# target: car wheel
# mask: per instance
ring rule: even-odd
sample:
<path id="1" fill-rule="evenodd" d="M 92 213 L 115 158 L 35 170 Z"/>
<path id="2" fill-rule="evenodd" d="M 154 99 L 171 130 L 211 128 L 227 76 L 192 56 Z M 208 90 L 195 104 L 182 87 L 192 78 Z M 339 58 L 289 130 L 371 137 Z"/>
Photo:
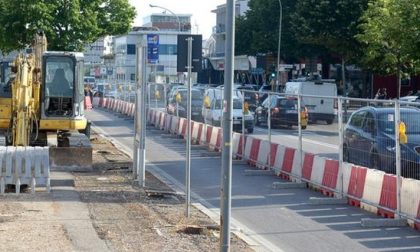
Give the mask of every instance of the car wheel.
<path id="1" fill-rule="evenodd" d="M 343 145 L 343 161 L 346 162 L 350 162 L 349 153 L 347 145 Z"/>
<path id="2" fill-rule="evenodd" d="M 378 170 L 381 170 L 380 159 L 379 154 L 375 151 L 371 153 L 370 158 L 370 168 Z"/>
<path id="3" fill-rule="evenodd" d="M 327 119 L 326 122 L 328 125 L 332 124 L 333 123 L 333 119 Z"/>
<path id="4" fill-rule="evenodd" d="M 252 134 L 254 130 L 254 128 L 248 128 L 247 131 L 247 133 Z"/>

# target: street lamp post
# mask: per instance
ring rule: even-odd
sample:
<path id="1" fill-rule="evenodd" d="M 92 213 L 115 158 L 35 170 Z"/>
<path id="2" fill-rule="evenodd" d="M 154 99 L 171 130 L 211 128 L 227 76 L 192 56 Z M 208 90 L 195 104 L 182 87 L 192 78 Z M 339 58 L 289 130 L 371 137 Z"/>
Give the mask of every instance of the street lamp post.
<path id="1" fill-rule="evenodd" d="M 164 10 L 169 12 L 176 17 L 178 24 L 179 32 L 181 32 L 181 23 L 179 18 L 175 13 L 168 9 L 167 8 L 155 5 L 149 4 L 149 7 L 154 8 L 160 8 Z"/>
<path id="2" fill-rule="evenodd" d="M 280 73 L 280 66 L 279 68 L 280 62 L 280 54 L 281 42 L 281 38 L 282 20 L 282 5 L 281 0 L 279 0 L 279 6 L 280 8 L 279 13 L 280 11 L 279 20 L 279 27 L 278 44 L 277 61 L 277 85 L 280 86 L 280 80 L 281 82 Z"/>

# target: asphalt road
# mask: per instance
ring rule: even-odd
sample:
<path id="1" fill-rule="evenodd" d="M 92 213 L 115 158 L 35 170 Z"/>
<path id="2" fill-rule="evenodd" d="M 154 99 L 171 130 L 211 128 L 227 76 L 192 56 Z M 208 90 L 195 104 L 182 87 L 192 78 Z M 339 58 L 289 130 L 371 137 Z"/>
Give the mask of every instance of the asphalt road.
<path id="1" fill-rule="evenodd" d="M 232 180 L 232 214 L 233 222 L 245 234 L 259 244 L 256 251 L 398 251 L 420 251 L 420 233 L 409 228 L 381 228 L 369 229 L 361 227 L 360 222 L 361 218 L 377 217 L 357 208 L 346 205 L 312 205 L 307 203 L 310 197 L 322 197 L 319 193 L 306 189 L 272 189 L 271 184 L 282 180 L 274 176 L 244 176 L 244 170 L 251 168 L 239 161 L 234 161 Z M 185 143 L 149 126 L 147 133 L 147 169 L 157 172 L 174 185 L 179 187 L 184 185 L 185 172 Z M 206 149 L 194 147 L 192 151 L 191 174 L 191 181 L 193 201 L 201 203 L 212 211 L 217 211 L 219 204 L 221 165 L 220 156 L 209 156 Z M 92 122 L 96 130 L 107 136 L 128 152 L 132 151 L 133 139 L 133 121 L 102 110 L 87 111 L 87 116 Z M 314 152 L 319 150 L 320 146 L 317 142 L 315 133 L 311 132 L 312 137 L 306 148 L 312 148 Z M 279 129 L 278 139 L 284 143 L 288 143 L 293 134 L 282 133 Z M 328 149 L 332 152 L 333 148 Z"/>

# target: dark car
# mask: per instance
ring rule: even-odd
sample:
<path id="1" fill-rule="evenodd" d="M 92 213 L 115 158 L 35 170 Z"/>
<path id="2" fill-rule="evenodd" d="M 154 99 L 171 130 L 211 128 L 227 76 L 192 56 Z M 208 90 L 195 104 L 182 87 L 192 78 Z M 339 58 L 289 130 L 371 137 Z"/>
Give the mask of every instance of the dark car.
<path id="1" fill-rule="evenodd" d="M 343 157 L 344 161 L 357 164 L 391 173 L 395 173 L 396 169 L 395 144 L 395 118 L 394 109 L 389 107 L 363 107 L 352 114 L 344 130 Z M 402 107 L 400 110 L 400 120 L 406 125 L 406 134 L 409 141 L 405 144 L 400 144 L 401 154 L 401 170 L 403 176 L 419 179 L 420 171 L 420 109 L 412 107 Z"/>
<path id="2" fill-rule="evenodd" d="M 280 126 L 285 126 L 290 127 L 298 125 L 298 102 L 296 97 L 288 97 L 276 95 L 271 95 L 271 105 L 270 103 L 270 99 L 268 96 L 261 105 L 256 109 L 255 114 L 255 125 L 259 125 L 262 123 L 267 123 L 268 119 L 268 114 L 270 110 L 271 114 L 271 127 Z M 308 122 L 308 113 L 306 107 L 301 103 L 301 128 L 305 130 Z"/>
<path id="3" fill-rule="evenodd" d="M 242 94 L 243 92 L 244 97 L 244 101 L 248 104 L 250 112 L 251 111 L 255 111 L 259 104 L 259 97 L 258 90 L 259 90 L 257 85 L 247 84 L 237 84 L 239 85 L 235 85 L 235 89 L 240 90 Z"/>
<path id="4" fill-rule="evenodd" d="M 170 115 L 171 114 L 186 118 L 187 116 L 187 89 L 179 89 L 178 91 L 173 93 L 171 97 L 170 96 L 168 100 L 167 111 Z M 201 112 L 203 101 L 203 96 L 201 90 L 196 89 L 192 87 L 191 94 L 191 119 L 197 121 L 202 121 L 202 117 Z M 176 100 L 178 95 L 178 101 Z"/>

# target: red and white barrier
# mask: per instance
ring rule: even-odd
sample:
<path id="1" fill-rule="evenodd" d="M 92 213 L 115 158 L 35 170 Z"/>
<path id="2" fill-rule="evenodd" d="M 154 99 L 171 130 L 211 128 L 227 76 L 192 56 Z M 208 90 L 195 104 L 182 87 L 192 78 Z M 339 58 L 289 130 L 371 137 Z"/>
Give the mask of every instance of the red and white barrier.
<path id="1" fill-rule="evenodd" d="M 91 110 L 92 108 L 92 104 L 91 97 L 89 96 L 85 96 L 84 99 L 84 106 L 85 110 Z"/>
<path id="2" fill-rule="evenodd" d="M 241 134 L 234 132 L 232 138 L 232 155 L 233 159 L 238 159 L 242 157 L 242 151 L 243 139 L 242 134 Z"/>
<path id="3" fill-rule="evenodd" d="M 202 123 L 194 122 L 192 128 L 192 134 L 191 136 L 193 143 L 198 144 L 200 143 L 201 139 L 202 132 L 203 128 L 203 124 Z"/>
<path id="4" fill-rule="evenodd" d="M 221 140 L 222 142 L 221 135 L 221 128 L 219 127 L 212 127 L 212 128 L 209 145 L 209 149 L 213 151 L 220 151 L 221 149 Z"/>
<path id="5" fill-rule="evenodd" d="M 396 210 L 397 206 L 397 177 L 394 175 L 389 174 L 385 174 L 383 180 L 380 199 L 379 203 L 379 207 L 380 206 L 385 208 L 378 208 L 378 214 L 386 218 L 394 218 L 394 215 L 393 210 Z M 386 210 L 389 209 L 391 210 Z"/>
<path id="6" fill-rule="evenodd" d="M 412 217 L 419 219 L 419 222 L 409 221 L 410 225 L 420 230 L 420 198 L 419 194 L 420 190 L 420 180 L 409 179 L 403 178 L 401 186 L 401 211 L 407 214 Z"/>
<path id="7" fill-rule="evenodd" d="M 93 97 L 92 103 L 93 107 L 99 107 L 100 103 L 100 97 Z"/>
<path id="8" fill-rule="evenodd" d="M 374 213 L 376 214 L 378 210 L 377 206 L 378 206 L 380 201 L 383 181 L 385 173 L 381 171 L 371 169 L 367 169 L 366 177 L 365 180 L 365 184 L 362 198 L 368 202 L 369 203 L 365 203 L 361 202 L 361 208 Z"/>
<path id="9" fill-rule="evenodd" d="M 179 122 L 180 118 L 175 116 L 173 116 L 171 122 L 170 133 L 173 134 L 178 134 Z"/>

